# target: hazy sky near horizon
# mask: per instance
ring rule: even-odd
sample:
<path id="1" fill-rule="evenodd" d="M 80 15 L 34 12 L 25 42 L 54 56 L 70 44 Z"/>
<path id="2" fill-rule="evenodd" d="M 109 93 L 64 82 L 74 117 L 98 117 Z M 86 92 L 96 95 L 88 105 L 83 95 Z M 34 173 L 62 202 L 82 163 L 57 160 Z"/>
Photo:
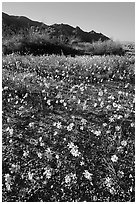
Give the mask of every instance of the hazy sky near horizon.
<path id="1" fill-rule="evenodd" d="M 85 31 L 89 31 L 93 30 L 97 32 L 100 32 L 113 39 L 113 40 L 126 41 L 135 41 L 135 2 L 2 2 L 2 11 L 10 15 L 14 15 L 25 16 L 33 20 L 39 21 L 49 25 L 56 23 L 61 23 L 68 24 L 74 27 L 78 26 Z"/>

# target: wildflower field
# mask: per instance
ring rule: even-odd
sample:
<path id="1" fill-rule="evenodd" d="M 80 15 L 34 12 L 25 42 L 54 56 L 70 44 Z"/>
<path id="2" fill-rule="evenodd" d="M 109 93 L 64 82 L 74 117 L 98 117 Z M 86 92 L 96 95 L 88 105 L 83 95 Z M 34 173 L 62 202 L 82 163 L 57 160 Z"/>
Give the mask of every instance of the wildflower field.
<path id="1" fill-rule="evenodd" d="M 46 55 L 40 56 L 11 54 L 3 56 L 2 85 L 2 108 L 3 112 L 2 117 L 2 148 L 3 152 L 2 159 L 2 176 L 3 182 L 2 191 L 2 196 L 3 202 L 45 202 L 70 201 L 80 202 L 84 201 L 95 202 L 112 202 L 135 201 L 135 97 L 135 56 L 129 56 L 83 56 L 69 57 L 53 55 Z"/>

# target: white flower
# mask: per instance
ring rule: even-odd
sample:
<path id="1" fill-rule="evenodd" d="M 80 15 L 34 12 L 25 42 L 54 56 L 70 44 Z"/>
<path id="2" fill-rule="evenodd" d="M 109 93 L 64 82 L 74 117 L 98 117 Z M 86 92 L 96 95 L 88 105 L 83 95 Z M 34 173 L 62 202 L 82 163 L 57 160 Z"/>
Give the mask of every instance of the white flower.
<path id="1" fill-rule="evenodd" d="M 123 107 L 119 104 L 118 103 L 117 108 L 118 110 L 122 108 Z"/>
<path id="2" fill-rule="evenodd" d="M 86 178 L 91 181 L 92 180 L 92 176 L 93 174 L 88 172 L 88 170 L 85 170 L 83 174 L 84 174 L 85 178 Z"/>
<path id="3" fill-rule="evenodd" d="M 111 110 L 111 105 L 107 105 L 106 108 L 106 109 Z"/>
<path id="4" fill-rule="evenodd" d="M 113 103 L 113 107 L 117 107 L 117 105 L 114 101 Z"/>
<path id="5" fill-rule="evenodd" d="M 135 125 L 132 121 L 131 126 L 132 127 L 136 126 Z"/>
<path id="6" fill-rule="evenodd" d="M 124 172 L 119 170 L 117 174 L 119 176 L 117 177 L 123 178 L 124 176 Z"/>
<path id="7" fill-rule="evenodd" d="M 121 152 L 122 154 L 123 150 L 123 148 L 124 147 L 121 146 L 117 147 L 118 152 Z"/>
<path id="8" fill-rule="evenodd" d="M 24 151 L 23 156 L 26 157 L 28 156 L 29 152 L 28 151 Z"/>
<path id="9" fill-rule="evenodd" d="M 63 103 L 65 101 L 62 99 L 61 98 L 60 103 Z"/>
<path id="10" fill-rule="evenodd" d="M 122 115 L 118 115 L 117 118 L 118 119 L 120 119 L 124 117 Z"/>
<path id="11" fill-rule="evenodd" d="M 130 190 L 131 193 L 133 191 L 133 187 L 131 185 Z"/>
<path id="12" fill-rule="evenodd" d="M 65 183 L 70 183 L 71 182 L 71 178 L 70 175 L 66 175 L 65 178 Z"/>
<path id="13" fill-rule="evenodd" d="M 47 99 L 47 103 L 49 106 L 51 101 L 49 99 L 48 101 Z"/>
<path id="14" fill-rule="evenodd" d="M 105 182 L 104 182 L 107 187 L 111 187 L 112 185 L 112 179 L 110 177 L 106 177 L 108 178 L 105 178 Z"/>
<path id="15" fill-rule="evenodd" d="M 116 193 L 116 189 L 115 191 L 114 187 L 111 187 L 109 190 L 109 191 L 112 195 Z"/>
<path id="16" fill-rule="evenodd" d="M 9 174 L 5 174 L 5 184 L 8 191 L 11 191 L 10 184 L 11 186 L 11 178 Z"/>
<path id="17" fill-rule="evenodd" d="M 44 89 L 43 88 L 42 93 L 45 93 L 46 90 Z"/>
<path id="18" fill-rule="evenodd" d="M 45 155 L 47 158 L 51 160 L 52 158 L 52 154 L 53 154 L 50 148 L 48 147 L 45 151 Z"/>
<path id="19" fill-rule="evenodd" d="M 94 103 L 94 107 L 98 106 L 97 105 L 97 103 Z"/>
<path id="20" fill-rule="evenodd" d="M 97 199 L 97 196 L 94 195 L 93 197 L 93 201 L 97 201 L 98 197 Z"/>
<path id="21" fill-rule="evenodd" d="M 28 175 L 28 179 L 31 180 L 33 179 L 33 173 L 30 173 L 29 171 Z"/>
<path id="22" fill-rule="evenodd" d="M 41 142 L 42 141 L 42 137 L 39 137 L 39 141 Z"/>
<path id="23" fill-rule="evenodd" d="M 75 143 L 71 142 L 70 143 L 69 142 L 67 146 L 70 148 L 68 149 L 72 149 L 70 151 L 72 155 L 76 157 L 80 155 L 80 152 L 78 151 L 78 147 L 73 144 Z"/>
<path id="24" fill-rule="evenodd" d="M 122 93 L 122 91 L 118 91 L 118 94 L 121 95 Z"/>
<path id="25" fill-rule="evenodd" d="M 5 183 L 6 185 L 7 190 L 10 191 L 11 191 L 10 184 L 9 183 Z"/>
<path id="26" fill-rule="evenodd" d="M 119 126 L 117 126 L 115 127 L 116 131 L 118 131 L 122 128 Z"/>
<path id="27" fill-rule="evenodd" d="M 75 146 L 73 142 L 70 142 L 70 144 L 69 142 L 67 146 L 70 148 L 76 147 Z"/>
<path id="28" fill-rule="evenodd" d="M 7 120 L 8 124 L 10 122 L 10 118 L 8 116 Z"/>
<path id="29" fill-rule="evenodd" d="M 55 156 L 57 160 L 59 159 L 59 155 L 57 155 Z"/>
<path id="30" fill-rule="evenodd" d="M 53 170 L 47 167 L 43 169 L 46 171 L 42 174 L 47 176 L 45 177 L 48 179 L 50 179 L 52 175 L 52 173 L 51 171 Z"/>
<path id="31" fill-rule="evenodd" d="M 126 89 L 129 85 L 129 84 L 128 82 L 125 86 Z"/>
<path id="32" fill-rule="evenodd" d="M 80 91 L 83 92 L 84 91 L 84 87 L 80 87 Z"/>
<path id="33" fill-rule="evenodd" d="M 13 134 L 13 128 L 9 129 L 10 136 L 14 135 Z"/>
<path id="34" fill-rule="evenodd" d="M 81 121 L 82 124 L 85 125 L 86 125 L 87 121 L 86 119 L 82 118 Z"/>
<path id="35" fill-rule="evenodd" d="M 121 141 L 121 145 L 124 146 L 128 145 L 127 144 L 127 142 L 128 141 L 125 140 Z"/>
<path id="36" fill-rule="evenodd" d="M 9 131 L 11 137 L 13 134 L 13 128 L 9 128 L 9 127 L 5 130 L 8 131 Z"/>
<path id="37" fill-rule="evenodd" d="M 53 135 L 56 136 L 58 133 L 56 130 Z"/>
<path id="38" fill-rule="evenodd" d="M 3 90 L 7 90 L 8 88 L 6 85 L 3 89 Z"/>
<path id="39" fill-rule="evenodd" d="M 56 123 L 58 129 L 61 129 L 62 125 L 61 126 L 61 122 L 57 122 L 59 123 Z"/>
<path id="40" fill-rule="evenodd" d="M 76 178 L 76 174 L 71 173 L 65 176 L 65 183 L 70 184 L 71 181 L 75 182 Z"/>
<path id="41" fill-rule="evenodd" d="M 114 118 L 111 116 L 109 119 L 110 122 L 114 122 Z"/>
<path id="42" fill-rule="evenodd" d="M 67 103 L 65 102 L 63 104 L 66 108 Z"/>
<path id="43" fill-rule="evenodd" d="M 111 158 L 112 162 L 117 162 L 118 161 L 118 157 L 115 155 L 114 154 Z"/>
<path id="44" fill-rule="evenodd" d="M 18 104 L 18 101 L 16 101 L 15 104 Z"/>
<path id="45" fill-rule="evenodd" d="M 28 95 L 28 93 L 26 93 L 23 98 L 26 98 Z"/>
<path id="46" fill-rule="evenodd" d="M 55 137 L 58 133 L 56 130 L 54 133 L 54 135 Z"/>
<path id="47" fill-rule="evenodd" d="M 81 101 L 80 100 L 79 98 L 77 102 L 79 105 Z"/>
<path id="48" fill-rule="evenodd" d="M 30 124 L 29 122 L 29 126 L 30 128 L 34 128 L 34 122 L 31 122 Z"/>
<path id="49" fill-rule="evenodd" d="M 49 88 L 49 84 L 47 83 L 44 84 L 46 88 Z"/>
<path id="50" fill-rule="evenodd" d="M 98 130 L 94 131 L 94 135 L 95 133 L 97 137 L 98 136 L 101 135 L 101 131 L 100 130 L 96 131 Z"/>
<path id="51" fill-rule="evenodd" d="M 71 173 L 70 175 L 73 180 L 77 179 L 76 178 L 76 174 Z"/>
<path id="52" fill-rule="evenodd" d="M 54 121 L 53 126 L 56 126 L 57 123 L 55 122 Z"/>
<path id="53" fill-rule="evenodd" d="M 80 164 L 82 167 L 84 165 L 84 161 L 81 161 Z"/>
<path id="54" fill-rule="evenodd" d="M 97 94 L 100 96 L 103 96 L 103 91 L 101 91 Z"/>
<path id="55" fill-rule="evenodd" d="M 104 102 L 103 101 L 100 103 L 100 107 L 103 107 L 104 106 Z"/>
<path id="56" fill-rule="evenodd" d="M 87 101 L 85 100 L 83 104 L 83 109 L 84 111 L 87 107 L 86 103 L 87 105 Z"/>
<path id="57" fill-rule="evenodd" d="M 41 160 L 42 156 L 42 153 L 38 152 L 37 153 L 38 156 Z"/>
<path id="58" fill-rule="evenodd" d="M 56 97 L 56 98 L 60 99 L 58 98 L 61 98 L 61 93 L 59 92 Z"/>
<path id="59" fill-rule="evenodd" d="M 71 154 L 76 157 L 81 155 L 80 154 L 80 153 L 76 147 L 76 146 L 70 150 Z"/>
<path id="60" fill-rule="evenodd" d="M 5 180 L 6 182 L 10 182 L 11 180 L 10 174 L 5 174 Z"/>
<path id="61" fill-rule="evenodd" d="M 80 126 L 80 130 L 83 130 L 85 128 L 82 126 Z"/>
<path id="62" fill-rule="evenodd" d="M 113 95 L 111 95 L 107 98 L 110 99 L 114 100 L 115 99 Z"/>
<path id="63" fill-rule="evenodd" d="M 74 125 L 74 123 L 70 123 L 68 127 L 67 125 L 67 130 L 70 131 L 71 131 Z"/>

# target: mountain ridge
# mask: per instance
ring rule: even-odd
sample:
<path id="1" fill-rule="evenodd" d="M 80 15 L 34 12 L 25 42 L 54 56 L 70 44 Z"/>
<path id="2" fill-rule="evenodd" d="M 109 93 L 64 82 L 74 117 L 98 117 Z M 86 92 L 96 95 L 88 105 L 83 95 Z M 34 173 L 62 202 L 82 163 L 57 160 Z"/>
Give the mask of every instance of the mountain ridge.
<path id="1" fill-rule="evenodd" d="M 19 16 L 9 15 L 3 12 L 2 13 L 2 21 L 3 35 L 6 34 L 6 30 L 10 29 L 12 31 L 16 32 L 22 29 L 27 29 L 31 27 L 38 28 L 41 30 L 44 30 L 45 34 L 47 33 L 53 38 L 62 38 L 65 42 L 69 43 L 74 42 L 87 42 L 91 43 L 99 40 L 104 41 L 111 39 L 101 33 L 98 33 L 93 30 L 92 30 L 88 32 L 84 31 L 78 26 L 77 25 L 75 29 L 72 25 L 62 23 L 60 24 L 47 25 L 41 22 L 32 20 L 27 17 L 23 16 Z"/>

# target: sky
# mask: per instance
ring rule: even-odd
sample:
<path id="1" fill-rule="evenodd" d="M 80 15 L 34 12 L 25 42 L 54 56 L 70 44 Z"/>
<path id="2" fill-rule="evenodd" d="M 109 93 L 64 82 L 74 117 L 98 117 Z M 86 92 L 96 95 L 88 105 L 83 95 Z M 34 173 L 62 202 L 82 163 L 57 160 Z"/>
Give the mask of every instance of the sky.
<path id="1" fill-rule="evenodd" d="M 100 33 L 100 32 L 114 40 L 123 41 L 135 41 L 135 2 L 2 2 L 2 11 L 10 15 L 25 16 L 33 20 L 39 21 L 49 25 L 56 23 L 61 23 L 68 24 L 74 27 L 79 26 L 82 30 L 90 32 L 92 30 Z"/>

